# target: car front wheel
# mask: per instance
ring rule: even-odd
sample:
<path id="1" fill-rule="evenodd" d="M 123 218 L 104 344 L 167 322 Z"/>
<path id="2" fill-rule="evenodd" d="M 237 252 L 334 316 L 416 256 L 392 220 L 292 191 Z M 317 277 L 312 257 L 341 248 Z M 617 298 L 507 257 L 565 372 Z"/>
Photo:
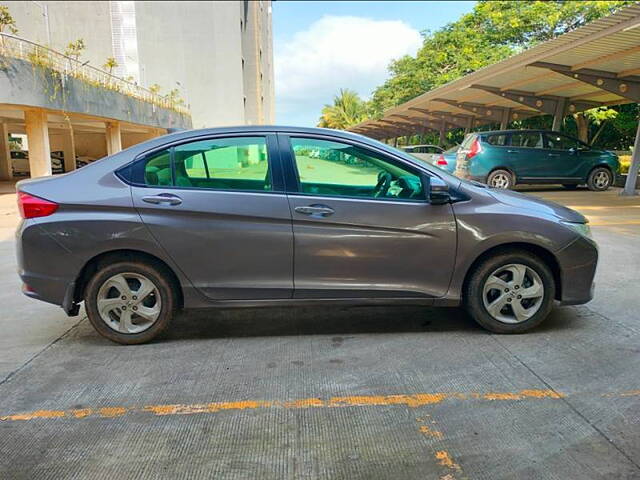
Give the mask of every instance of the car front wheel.
<path id="1" fill-rule="evenodd" d="M 590 190 L 595 191 L 604 191 L 608 189 L 612 185 L 613 181 L 613 176 L 611 172 L 608 168 L 604 167 L 599 167 L 592 170 L 589 175 L 587 181 L 587 185 Z"/>
<path id="2" fill-rule="evenodd" d="M 123 344 L 138 344 L 147 342 L 156 337 L 167 328 L 173 317 L 176 305 L 175 290 L 167 273 L 157 266 L 147 263 L 135 261 L 122 261 L 100 267 L 87 284 L 85 291 L 85 307 L 91 324 L 101 335 L 115 342 Z"/>
<path id="3" fill-rule="evenodd" d="M 538 257 L 526 251 L 518 250 L 509 250 L 486 259 L 473 270 L 464 290 L 464 301 L 466 309 L 475 321 L 488 330 L 495 333 L 521 333 L 538 326 L 548 315 L 552 308 L 555 295 L 555 285 L 553 276 L 548 266 Z"/>

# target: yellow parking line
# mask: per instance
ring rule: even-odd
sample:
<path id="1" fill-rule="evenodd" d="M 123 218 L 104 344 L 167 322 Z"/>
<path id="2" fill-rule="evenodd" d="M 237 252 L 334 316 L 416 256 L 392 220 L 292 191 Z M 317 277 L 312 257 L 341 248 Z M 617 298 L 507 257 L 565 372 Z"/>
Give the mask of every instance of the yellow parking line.
<path id="1" fill-rule="evenodd" d="M 412 408 L 439 403 L 447 399 L 468 400 L 472 399 L 490 401 L 508 401 L 521 400 L 529 398 L 542 399 L 561 399 L 563 395 L 552 390 L 529 389 L 516 392 L 462 393 L 427 393 L 404 395 L 367 395 L 334 397 L 324 400 L 320 398 L 309 398 L 287 401 L 280 401 L 252 400 L 229 402 L 216 402 L 200 404 L 174 404 L 152 405 L 140 407 L 109 407 L 60 410 L 44 410 L 0 416 L 0 421 L 21 421 L 39 419 L 68 418 L 81 419 L 92 417 L 113 418 L 136 412 L 149 413 L 160 416 L 167 415 L 180 415 L 247 410 L 277 408 L 293 409 L 312 408 L 332 408 L 366 406 L 381 406 L 402 405 Z"/>
<path id="2" fill-rule="evenodd" d="M 592 226 L 606 226 L 629 225 L 640 225 L 640 220 L 629 220 L 627 221 L 613 221 L 609 222 L 605 221 L 589 221 L 589 225 Z"/>
<path id="3" fill-rule="evenodd" d="M 150 405 L 139 407 L 109 406 L 104 407 L 61 410 L 41 410 L 0 416 L 0 421 L 23 421 L 39 419 L 52 419 L 63 418 L 82 419 L 91 417 L 112 418 L 134 413 L 147 413 L 159 416 L 174 415 L 184 415 L 247 410 L 280 408 L 289 409 L 318 408 L 336 408 L 366 406 L 383 406 L 402 405 L 411 408 L 440 403 L 447 400 L 507 401 L 521 401 L 529 399 L 548 400 L 565 398 L 565 395 L 554 390 L 526 389 L 518 392 L 497 392 L 477 393 L 473 392 L 441 393 L 425 393 L 402 395 L 367 395 L 332 397 L 328 399 L 308 398 L 284 401 L 250 400 L 226 402 L 215 402 L 199 404 L 170 404 Z M 640 389 L 631 391 L 600 394 L 606 397 L 625 397 L 640 396 Z"/>

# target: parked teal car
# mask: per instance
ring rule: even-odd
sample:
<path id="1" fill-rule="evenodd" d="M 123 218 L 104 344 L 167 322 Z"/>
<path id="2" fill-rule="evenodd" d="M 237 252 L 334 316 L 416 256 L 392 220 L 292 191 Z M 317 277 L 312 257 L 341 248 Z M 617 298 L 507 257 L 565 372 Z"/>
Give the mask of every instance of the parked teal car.
<path id="1" fill-rule="evenodd" d="M 585 183 L 591 191 L 604 191 L 613 185 L 620 170 L 620 164 L 617 156 L 612 152 L 594 149 L 576 139 L 557 132 L 538 130 L 509 130 L 471 133 L 466 137 L 457 153 L 456 175 L 485 183 L 494 188 L 511 189 L 517 184 L 562 184 L 565 188 L 573 189 Z"/>

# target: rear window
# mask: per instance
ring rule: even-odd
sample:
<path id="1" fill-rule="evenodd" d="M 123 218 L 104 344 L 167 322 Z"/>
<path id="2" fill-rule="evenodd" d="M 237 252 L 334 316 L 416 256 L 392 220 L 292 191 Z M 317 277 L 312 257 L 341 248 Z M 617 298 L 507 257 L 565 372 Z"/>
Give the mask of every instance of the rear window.
<path id="1" fill-rule="evenodd" d="M 485 142 L 491 145 L 498 146 L 505 146 L 506 144 L 507 135 L 505 134 L 492 134 L 494 135 L 489 135 L 485 137 Z"/>

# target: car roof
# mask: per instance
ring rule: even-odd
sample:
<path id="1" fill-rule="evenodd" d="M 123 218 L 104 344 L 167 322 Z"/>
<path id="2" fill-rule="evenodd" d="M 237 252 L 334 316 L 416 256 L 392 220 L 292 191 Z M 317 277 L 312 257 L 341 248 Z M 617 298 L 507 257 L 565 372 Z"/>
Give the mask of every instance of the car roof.
<path id="1" fill-rule="evenodd" d="M 477 132 L 473 132 L 474 134 L 481 135 L 507 134 L 516 133 L 549 133 L 565 135 L 566 137 L 566 134 L 559 132 L 551 130 L 541 129 L 508 129 L 506 130 L 497 130 Z"/>
<path id="2" fill-rule="evenodd" d="M 271 125 L 243 125 L 239 126 L 233 126 L 209 128 L 184 130 L 169 133 L 158 138 L 166 139 L 170 137 L 177 139 L 194 137 L 206 135 L 214 135 L 236 133 L 250 133 L 254 132 L 259 133 L 271 132 L 276 133 L 311 134 L 330 135 L 350 139 L 362 141 L 372 141 L 372 139 L 362 135 L 335 129 L 331 129 L 316 127 L 299 127 Z"/>

